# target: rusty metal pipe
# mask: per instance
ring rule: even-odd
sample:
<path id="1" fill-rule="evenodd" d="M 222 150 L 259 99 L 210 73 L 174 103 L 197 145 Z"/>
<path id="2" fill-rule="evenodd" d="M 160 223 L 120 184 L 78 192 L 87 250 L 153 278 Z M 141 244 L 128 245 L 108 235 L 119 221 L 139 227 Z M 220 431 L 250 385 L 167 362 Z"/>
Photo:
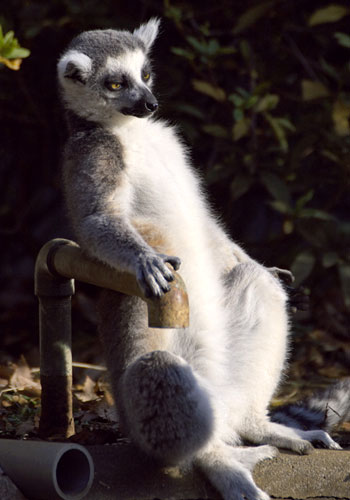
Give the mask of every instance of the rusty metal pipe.
<path id="1" fill-rule="evenodd" d="M 40 366 L 42 390 L 42 410 L 40 422 L 40 432 L 42 436 L 68 437 L 74 433 L 74 425 L 72 409 L 72 364 L 71 341 L 71 297 L 74 293 L 74 279 L 130 295 L 138 296 L 147 302 L 149 326 L 161 328 L 183 328 L 188 326 L 189 320 L 188 298 L 184 284 L 180 276 L 176 273 L 169 292 L 159 299 L 150 300 L 144 297 L 134 276 L 116 270 L 86 255 L 75 242 L 63 239 L 54 239 L 44 245 L 38 255 L 35 268 L 35 292 L 39 300 L 40 356 Z"/>

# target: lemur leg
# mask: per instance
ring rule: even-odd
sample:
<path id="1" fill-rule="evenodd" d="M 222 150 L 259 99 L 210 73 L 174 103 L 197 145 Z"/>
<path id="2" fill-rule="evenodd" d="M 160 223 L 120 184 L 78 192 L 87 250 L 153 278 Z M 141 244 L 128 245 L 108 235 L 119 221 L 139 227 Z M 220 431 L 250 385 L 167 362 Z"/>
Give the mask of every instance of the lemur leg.
<path id="1" fill-rule="evenodd" d="M 239 264 L 226 278 L 227 291 L 227 303 L 232 312 L 231 316 L 233 381 L 241 386 L 241 393 L 246 395 L 244 416 L 239 422 L 233 418 L 240 410 L 240 405 L 233 401 L 232 406 L 233 421 L 240 436 L 255 444 L 266 444 L 289 449 L 301 453 L 309 453 L 313 448 L 310 442 L 319 441 L 328 448 L 339 449 L 338 445 L 324 431 L 303 431 L 268 421 L 267 408 L 280 380 L 285 365 L 288 346 L 288 318 L 286 310 L 287 297 L 278 280 L 267 270 L 255 263 Z"/>
<path id="2" fill-rule="evenodd" d="M 232 425 L 242 438 L 257 444 L 267 444 L 306 453 L 313 447 L 294 431 L 282 427 L 276 427 L 268 420 L 267 409 L 271 399 L 279 383 L 286 361 L 288 346 L 288 318 L 286 310 L 287 296 L 279 281 L 265 268 L 253 262 L 238 264 L 226 277 L 227 303 L 231 316 L 231 343 L 230 347 L 233 385 L 241 398 L 235 398 L 234 392 L 231 404 L 231 415 Z"/>
<path id="3" fill-rule="evenodd" d="M 291 450 L 301 454 L 310 454 L 313 450 L 312 442 L 321 443 L 323 447 L 330 449 L 338 450 L 341 449 L 340 445 L 333 440 L 327 433 L 321 430 L 314 430 L 304 431 L 299 429 L 288 427 L 284 425 L 271 422 L 266 419 L 257 419 L 249 429 L 245 430 L 245 437 L 251 442 L 258 444 L 267 443 L 280 448 L 290 449 Z"/>
<path id="4" fill-rule="evenodd" d="M 212 433 L 214 419 L 209 397 L 198 381 L 191 368 L 182 358 L 170 352 L 174 332 L 169 329 L 154 329 L 148 328 L 145 302 L 140 299 L 105 290 L 102 295 L 99 305 L 99 328 L 105 350 L 115 403 L 123 428 L 145 452 L 167 464 L 176 463 L 190 457 L 208 441 Z M 150 226 L 142 224 L 144 238 L 157 249 L 166 250 L 156 230 Z"/>
<path id="5" fill-rule="evenodd" d="M 270 497 L 256 486 L 252 477 L 251 471 L 258 462 L 265 459 L 270 459 L 276 456 L 277 450 L 269 446 L 264 446 L 252 448 L 234 448 L 222 442 L 216 442 L 198 454 L 196 458 L 195 463 L 207 476 L 221 494 L 224 500 L 242 500 L 243 498 L 247 500 L 268 500 Z"/>

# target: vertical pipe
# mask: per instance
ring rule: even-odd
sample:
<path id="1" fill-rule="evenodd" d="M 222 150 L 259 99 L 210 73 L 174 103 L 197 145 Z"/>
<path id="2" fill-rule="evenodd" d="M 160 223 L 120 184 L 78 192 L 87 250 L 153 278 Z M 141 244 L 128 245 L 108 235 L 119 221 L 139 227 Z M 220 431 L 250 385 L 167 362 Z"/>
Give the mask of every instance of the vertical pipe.
<path id="1" fill-rule="evenodd" d="M 40 373 L 42 389 L 41 404 L 41 414 L 39 432 L 42 437 L 68 437 L 74 434 L 74 426 L 72 402 L 72 363 L 71 340 L 71 297 L 74 292 L 74 280 L 63 278 L 50 272 L 48 268 L 51 252 L 60 244 L 59 240 L 55 246 L 50 242 L 43 247 L 39 253 L 36 263 L 35 280 L 35 292 L 39 300 L 40 363 Z"/>

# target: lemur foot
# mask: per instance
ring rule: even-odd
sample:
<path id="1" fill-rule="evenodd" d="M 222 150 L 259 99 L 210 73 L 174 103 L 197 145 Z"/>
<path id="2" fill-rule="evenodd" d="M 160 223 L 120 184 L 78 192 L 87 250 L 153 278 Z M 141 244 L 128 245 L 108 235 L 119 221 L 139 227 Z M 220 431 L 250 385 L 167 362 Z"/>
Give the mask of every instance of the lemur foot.
<path id="1" fill-rule="evenodd" d="M 294 440 L 292 445 L 290 449 L 295 452 L 301 455 L 307 455 L 311 454 L 314 450 L 314 448 L 311 442 L 301 439 L 299 440 Z"/>
<path id="2" fill-rule="evenodd" d="M 252 471 L 256 464 L 264 460 L 269 460 L 274 458 L 280 453 L 276 447 L 268 445 L 262 445 L 262 446 L 238 448 L 234 448 L 232 451 L 232 456 L 239 462 L 249 470 Z"/>
<path id="3" fill-rule="evenodd" d="M 315 443 L 316 447 L 322 447 L 328 449 L 338 450 L 342 449 L 340 445 L 332 439 L 330 435 L 326 432 L 321 430 L 311 430 L 309 431 L 299 431 L 301 438 L 311 441 Z"/>

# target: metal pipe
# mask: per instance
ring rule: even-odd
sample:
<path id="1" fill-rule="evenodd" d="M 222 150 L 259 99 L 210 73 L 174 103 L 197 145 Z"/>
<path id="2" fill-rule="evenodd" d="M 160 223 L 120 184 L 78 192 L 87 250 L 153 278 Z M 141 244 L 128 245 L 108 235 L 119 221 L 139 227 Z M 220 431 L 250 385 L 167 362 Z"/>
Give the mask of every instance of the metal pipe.
<path id="1" fill-rule="evenodd" d="M 183 328 L 188 326 L 189 320 L 188 298 L 184 284 L 180 276 L 174 272 L 175 278 L 171 285 L 171 290 L 159 299 L 150 300 L 144 297 L 133 275 L 120 272 L 86 255 L 75 242 L 63 239 L 54 239 L 44 245 L 38 255 L 35 268 L 35 293 L 39 299 L 40 357 L 40 366 L 42 390 L 42 406 L 40 424 L 40 436 L 70 437 L 74 432 L 74 424 L 72 408 L 72 364 L 71 341 L 71 297 L 74 292 L 74 279 L 127 294 L 139 296 L 147 302 L 149 326 L 161 328 Z"/>
<path id="2" fill-rule="evenodd" d="M 94 465 L 90 453 L 83 447 L 77 444 L 69 443 L 56 443 L 41 441 L 35 441 L 0 439 L 0 466 L 27 498 L 34 498 L 38 500 L 58 499 L 71 500 L 80 500 L 87 494 L 91 487 L 94 476 Z"/>

